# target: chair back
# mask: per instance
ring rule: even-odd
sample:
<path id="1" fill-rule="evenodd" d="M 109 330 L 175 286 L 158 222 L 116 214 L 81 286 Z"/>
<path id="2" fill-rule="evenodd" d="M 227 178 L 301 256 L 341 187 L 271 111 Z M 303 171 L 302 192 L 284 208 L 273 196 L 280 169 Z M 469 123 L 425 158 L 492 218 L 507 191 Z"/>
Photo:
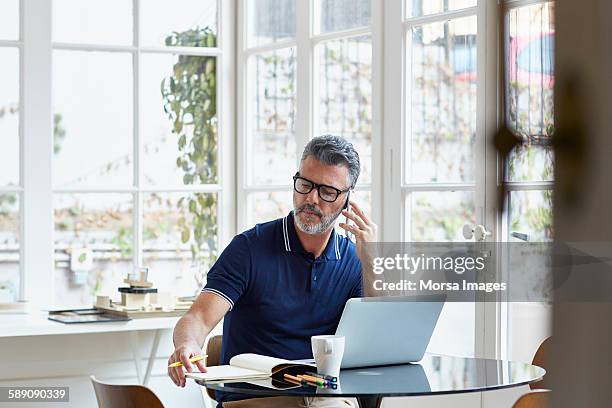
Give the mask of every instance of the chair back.
<path id="1" fill-rule="evenodd" d="M 206 350 L 207 355 L 206 364 L 208 367 L 220 365 L 221 347 L 222 341 L 222 335 L 216 335 L 211 337 L 210 337 L 207 343 Z M 211 399 L 215 400 L 215 395 L 214 391 L 210 389 L 206 389 L 207 394 Z"/>
<path id="2" fill-rule="evenodd" d="M 550 401 L 550 390 L 534 390 L 527 394 L 523 395 L 517 400 L 513 406 L 513 408 L 547 408 L 551 406 Z"/>
<path id="3" fill-rule="evenodd" d="M 98 381 L 94 376 L 90 376 L 96 396 L 99 408 L 136 408 L 140 407 L 155 408 L 164 408 L 162 403 L 152 390 L 142 385 L 127 385 L 109 384 Z"/>
<path id="4" fill-rule="evenodd" d="M 547 369 L 548 364 L 547 359 L 550 352 L 552 337 L 549 337 L 543 341 L 538 348 L 533 358 L 532 363 L 534 365 Z M 538 382 L 530 384 L 530 389 L 552 388 L 547 384 L 546 376 L 544 379 Z"/>

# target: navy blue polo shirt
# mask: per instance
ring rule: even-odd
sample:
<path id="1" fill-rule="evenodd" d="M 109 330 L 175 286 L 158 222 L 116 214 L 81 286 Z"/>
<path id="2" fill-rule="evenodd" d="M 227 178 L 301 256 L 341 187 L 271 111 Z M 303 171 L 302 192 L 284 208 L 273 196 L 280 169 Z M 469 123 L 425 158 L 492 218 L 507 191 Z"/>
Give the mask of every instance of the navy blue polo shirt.
<path id="1" fill-rule="evenodd" d="M 362 296 L 361 264 L 357 256 L 354 243 L 333 230 L 325 249 L 319 258 L 304 250 L 296 233 L 292 211 L 286 217 L 258 225 L 234 237 L 210 270 L 203 291 L 217 294 L 229 303 L 230 309 L 224 319 L 221 363 L 226 365 L 233 356 L 244 353 L 254 353 L 288 359 L 301 359 L 312 358 L 310 338 L 314 335 L 334 334 L 345 304 L 349 298 Z"/>

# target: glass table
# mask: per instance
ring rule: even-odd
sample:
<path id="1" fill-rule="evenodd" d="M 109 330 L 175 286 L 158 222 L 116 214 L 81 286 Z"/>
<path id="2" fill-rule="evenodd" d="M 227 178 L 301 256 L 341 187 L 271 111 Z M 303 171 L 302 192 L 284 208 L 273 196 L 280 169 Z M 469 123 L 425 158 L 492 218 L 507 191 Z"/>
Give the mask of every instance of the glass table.
<path id="1" fill-rule="evenodd" d="M 272 381 L 266 386 L 246 382 L 206 383 L 198 381 L 199 384 L 213 390 L 251 395 L 255 397 L 268 396 L 297 396 L 356 397 L 361 408 L 379 408 L 383 398 L 387 397 L 436 395 L 485 391 L 520 386 L 539 381 L 545 374 L 545 369 L 526 363 L 499 360 L 426 354 L 419 363 L 370 367 L 341 370 L 337 389 L 307 386 L 284 389 L 270 388 Z"/>

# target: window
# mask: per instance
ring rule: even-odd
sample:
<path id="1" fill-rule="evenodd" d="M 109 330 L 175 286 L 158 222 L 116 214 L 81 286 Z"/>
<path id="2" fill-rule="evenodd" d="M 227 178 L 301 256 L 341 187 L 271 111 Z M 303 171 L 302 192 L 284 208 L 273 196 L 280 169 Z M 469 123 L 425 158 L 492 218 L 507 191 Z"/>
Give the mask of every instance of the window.
<path id="1" fill-rule="evenodd" d="M 226 2 L 183 0 L 171 4 L 117 0 L 102 3 L 56 0 L 47 9 L 34 11 L 26 7 L 20 12 L 30 24 L 23 47 L 34 50 L 28 55 L 49 55 L 49 63 L 35 65 L 21 79 L 23 83 L 42 83 L 52 103 L 50 112 L 37 111 L 26 125 L 37 124 L 41 132 L 26 132 L 25 141 L 52 160 L 35 164 L 33 149 L 24 149 L 25 173 L 39 180 L 41 209 L 33 204 L 35 186 L 25 185 L 26 219 L 52 222 L 48 234 L 43 227 L 35 240 L 32 232 L 25 248 L 35 248 L 52 262 L 52 268 L 28 268 L 24 273 L 31 284 L 26 285 L 27 298 L 35 297 L 27 287 L 44 286 L 36 290 L 48 298 L 40 303 L 58 306 L 91 306 L 95 294 L 117 295 L 116 290 L 129 270 L 141 265 L 150 267 L 150 278 L 159 289 L 178 295 L 194 295 L 203 283 L 205 273 L 231 232 L 231 189 L 221 188 L 233 182 L 226 166 L 231 154 L 223 145 L 232 145 L 232 127 L 224 108 L 234 102 L 227 91 L 233 71 L 227 70 L 233 36 L 224 37 L 233 12 Z M 3 178 L 0 186 L 1 282 L 6 280 L 5 258 L 10 256 L 13 266 L 19 262 L 19 162 L 1 161 Z M 19 84 L 19 51 L 22 43 L 0 39 L 0 52 L 13 52 L 3 59 L 9 86 Z M 10 143 L 3 139 L 1 152 L 18 158 L 18 133 L 11 131 Z M 0 119 L 2 134 L 17 128 L 18 108 Z M 19 103 L 19 88 L 3 91 L 0 110 Z M 10 2 L 3 2 L 1 13 L 0 20 L 11 13 Z M 53 134 L 53 143 L 45 151 L 45 136 Z M 24 101 L 32 103 L 33 92 L 25 92 Z M 18 16 L 11 16 L 11 23 L 19 21 Z M 20 282 L 12 278 L 13 286 Z"/>
<path id="2" fill-rule="evenodd" d="M 519 236 L 530 241 L 551 241 L 553 237 L 552 220 L 552 202 L 553 156 L 551 140 L 554 132 L 553 114 L 554 54 L 554 34 L 553 13 L 554 3 L 548 2 L 516 7 L 508 6 L 505 10 L 505 59 L 506 63 L 504 83 L 505 117 L 507 126 L 522 139 L 523 143 L 514 149 L 506 163 L 506 182 L 509 187 L 507 228 L 508 240 L 517 241 Z"/>
<path id="3" fill-rule="evenodd" d="M 554 159 L 551 141 L 554 134 L 554 107 L 553 103 L 554 67 L 554 2 L 537 2 L 526 4 L 504 3 L 504 51 L 505 55 L 504 90 L 505 123 L 508 128 L 521 139 L 522 144 L 513 149 L 505 163 L 506 206 L 508 211 L 504 214 L 502 238 L 510 242 L 548 242 L 553 240 L 554 234 L 552 218 L 553 182 L 553 169 Z M 542 303 L 510 302 L 504 314 L 505 319 L 506 359 L 523 360 L 531 357 L 536 347 L 551 334 L 552 306 Z"/>
<path id="4" fill-rule="evenodd" d="M 477 220 L 477 209 L 483 205 L 482 180 L 479 173 L 483 169 L 475 164 L 484 161 L 481 146 L 485 144 L 483 132 L 477 133 L 478 90 L 485 84 L 478 80 L 479 54 L 477 48 L 479 41 L 478 9 L 476 1 L 430 2 L 406 0 L 403 24 L 404 85 L 403 92 L 403 119 L 404 127 L 400 144 L 402 155 L 399 169 L 402 175 L 400 199 L 404 206 L 397 212 L 404 215 L 402 240 L 439 242 L 464 241 L 461 231 L 464 224 L 475 224 Z M 446 303 L 428 348 L 432 352 L 460 355 L 475 355 L 476 307 L 473 303 Z M 448 343 L 449 335 L 455 339 L 452 345 Z"/>
<path id="5" fill-rule="evenodd" d="M 3 62 L 0 67 L 0 76 L 2 83 L 0 95 L 0 256 L 0 302 L 11 302 L 19 298 L 21 281 L 20 271 L 21 267 L 21 206 L 23 186 L 20 174 L 21 157 L 20 150 L 20 123 L 21 119 L 20 82 L 20 57 L 23 47 L 20 34 L 19 0 L 3 1 L 0 5 L 0 60 Z"/>
<path id="6" fill-rule="evenodd" d="M 249 228 L 255 224 L 281 217 L 293 208 L 292 200 L 291 177 L 299 166 L 300 155 L 309 139 L 315 135 L 329 133 L 343 136 L 353 143 L 360 155 L 363 169 L 353 198 L 370 214 L 372 209 L 371 185 L 374 175 L 372 158 L 373 146 L 372 104 L 373 100 L 372 71 L 373 62 L 370 1 L 323 0 L 304 5 L 292 0 L 251 0 L 242 3 L 242 35 L 239 61 L 246 67 L 239 75 L 242 93 L 239 115 L 244 140 L 239 178 L 239 194 L 245 198 L 239 201 L 239 229 Z"/>

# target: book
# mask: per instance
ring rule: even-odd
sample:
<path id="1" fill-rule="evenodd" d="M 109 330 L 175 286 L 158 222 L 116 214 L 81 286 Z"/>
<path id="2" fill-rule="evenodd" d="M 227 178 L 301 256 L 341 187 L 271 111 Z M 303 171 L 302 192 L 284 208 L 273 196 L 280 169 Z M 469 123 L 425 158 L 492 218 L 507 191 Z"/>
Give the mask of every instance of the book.
<path id="1" fill-rule="evenodd" d="M 228 365 L 224 365 L 207 367 L 207 372 L 197 372 L 185 373 L 186 377 L 205 382 L 227 382 L 236 381 L 259 380 L 271 378 L 277 381 L 283 382 L 283 377 L 285 373 L 293 375 L 303 374 L 306 372 L 316 370 L 316 366 L 312 364 L 307 364 L 299 362 L 272 357 L 249 353 L 234 356 L 230 360 Z"/>

